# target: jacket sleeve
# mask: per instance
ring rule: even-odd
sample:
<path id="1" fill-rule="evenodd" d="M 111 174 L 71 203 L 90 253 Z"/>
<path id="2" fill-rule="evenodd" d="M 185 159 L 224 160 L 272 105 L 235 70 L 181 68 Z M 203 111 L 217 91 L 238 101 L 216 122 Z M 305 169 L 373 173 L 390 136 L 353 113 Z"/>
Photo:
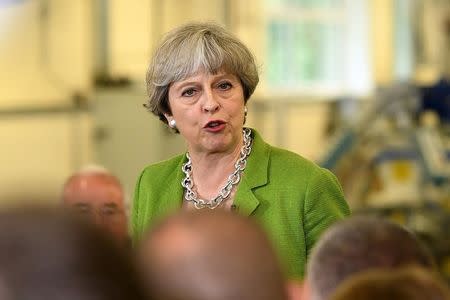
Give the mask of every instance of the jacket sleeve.
<path id="1" fill-rule="evenodd" d="M 320 237 L 321 233 L 334 223 L 350 215 L 350 210 L 346 201 L 344 198 L 343 191 L 336 177 L 329 171 L 322 168 L 318 168 L 311 177 L 307 187 L 304 205 L 304 217 L 305 243 L 307 258 L 308 258 L 314 245 Z"/>

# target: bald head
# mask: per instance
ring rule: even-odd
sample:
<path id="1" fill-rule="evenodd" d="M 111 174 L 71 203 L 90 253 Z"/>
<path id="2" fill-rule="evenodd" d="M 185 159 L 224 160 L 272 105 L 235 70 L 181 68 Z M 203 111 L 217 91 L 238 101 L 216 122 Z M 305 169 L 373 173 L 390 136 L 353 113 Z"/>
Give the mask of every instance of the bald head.
<path id="1" fill-rule="evenodd" d="M 392 269 L 410 265 L 416 265 L 431 269 L 435 266 L 429 253 L 419 242 L 414 235 L 399 225 L 395 224 L 384 219 L 369 217 L 353 217 L 340 222 L 331 227 L 321 238 L 313 250 L 308 266 L 307 280 L 312 299 L 318 300 L 327 299 L 340 283 L 352 275 L 364 271 L 377 268 Z"/>
<path id="2" fill-rule="evenodd" d="M 91 169 L 83 170 L 71 176 L 67 181 L 64 186 L 62 198 L 64 206 L 70 208 L 78 214 L 84 216 L 89 220 L 99 225 L 111 233 L 121 242 L 126 243 L 128 239 L 128 234 L 124 200 L 124 193 L 121 185 L 118 179 L 113 175 L 103 170 Z"/>
<path id="3" fill-rule="evenodd" d="M 148 284 L 157 295 L 156 299 L 175 300 L 188 300 L 263 299 L 272 300 L 285 299 L 285 288 L 281 272 L 274 252 L 270 243 L 261 229 L 249 219 L 227 212 L 225 211 L 206 211 L 182 212 L 167 219 L 152 230 L 143 242 L 140 255 L 147 274 Z"/>

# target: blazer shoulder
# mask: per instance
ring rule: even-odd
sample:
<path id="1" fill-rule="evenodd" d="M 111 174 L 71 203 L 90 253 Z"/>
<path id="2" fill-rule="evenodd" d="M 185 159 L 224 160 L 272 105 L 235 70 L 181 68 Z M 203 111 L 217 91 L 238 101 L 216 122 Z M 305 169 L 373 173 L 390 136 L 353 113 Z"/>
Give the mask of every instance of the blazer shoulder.
<path id="1" fill-rule="evenodd" d="M 140 175 L 141 181 L 147 182 L 149 179 L 153 182 L 158 181 L 158 177 L 163 180 L 168 177 L 167 176 L 171 175 L 175 172 L 176 173 L 179 166 L 181 169 L 181 165 L 184 160 L 185 154 L 181 154 L 166 160 L 152 164 L 144 168 Z"/>
<path id="2" fill-rule="evenodd" d="M 309 159 L 307 159 L 300 155 L 291 151 L 271 146 L 270 156 L 271 160 L 271 164 L 274 166 L 281 167 L 286 170 L 301 170 L 309 174 L 314 173 L 321 170 L 322 168 Z"/>

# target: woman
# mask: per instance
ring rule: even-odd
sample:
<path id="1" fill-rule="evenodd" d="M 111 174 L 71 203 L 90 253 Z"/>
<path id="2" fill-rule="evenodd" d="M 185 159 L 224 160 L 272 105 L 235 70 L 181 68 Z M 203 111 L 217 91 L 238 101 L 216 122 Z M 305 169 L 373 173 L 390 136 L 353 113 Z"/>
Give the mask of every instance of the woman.
<path id="1" fill-rule="evenodd" d="M 147 85 L 149 96 L 148 109 L 175 131 L 181 134 L 187 144 L 187 152 L 166 161 L 149 166 L 141 173 L 136 186 L 132 216 L 133 240 L 138 240 L 147 226 L 177 209 L 232 209 L 241 214 L 255 217 L 266 229 L 278 251 L 288 275 L 297 278 L 303 277 L 306 259 L 319 234 L 332 223 L 349 215 L 349 210 L 338 182 L 330 172 L 291 152 L 273 147 L 265 143 L 255 130 L 243 127 L 247 111 L 246 104 L 255 89 L 259 79 L 254 59 L 247 47 L 222 27 L 208 23 L 190 23 L 168 33 L 155 53 L 147 74 Z"/>

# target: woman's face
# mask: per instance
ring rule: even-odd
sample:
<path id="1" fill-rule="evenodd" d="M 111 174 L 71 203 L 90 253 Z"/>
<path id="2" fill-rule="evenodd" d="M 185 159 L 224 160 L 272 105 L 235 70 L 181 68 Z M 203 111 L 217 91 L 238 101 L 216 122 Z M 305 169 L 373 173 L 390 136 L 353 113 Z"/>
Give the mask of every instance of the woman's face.
<path id="1" fill-rule="evenodd" d="M 204 153 L 214 153 L 221 152 L 228 153 L 233 152 L 240 143 L 242 136 L 242 131 L 244 119 L 244 100 L 243 89 L 239 79 L 235 75 L 220 71 L 216 74 L 211 74 L 201 71 L 196 74 L 183 80 L 172 83 L 169 89 L 169 104 L 173 115 L 166 115 L 168 121 L 175 119 L 177 128 L 182 136 L 187 140 L 189 152 Z"/>

